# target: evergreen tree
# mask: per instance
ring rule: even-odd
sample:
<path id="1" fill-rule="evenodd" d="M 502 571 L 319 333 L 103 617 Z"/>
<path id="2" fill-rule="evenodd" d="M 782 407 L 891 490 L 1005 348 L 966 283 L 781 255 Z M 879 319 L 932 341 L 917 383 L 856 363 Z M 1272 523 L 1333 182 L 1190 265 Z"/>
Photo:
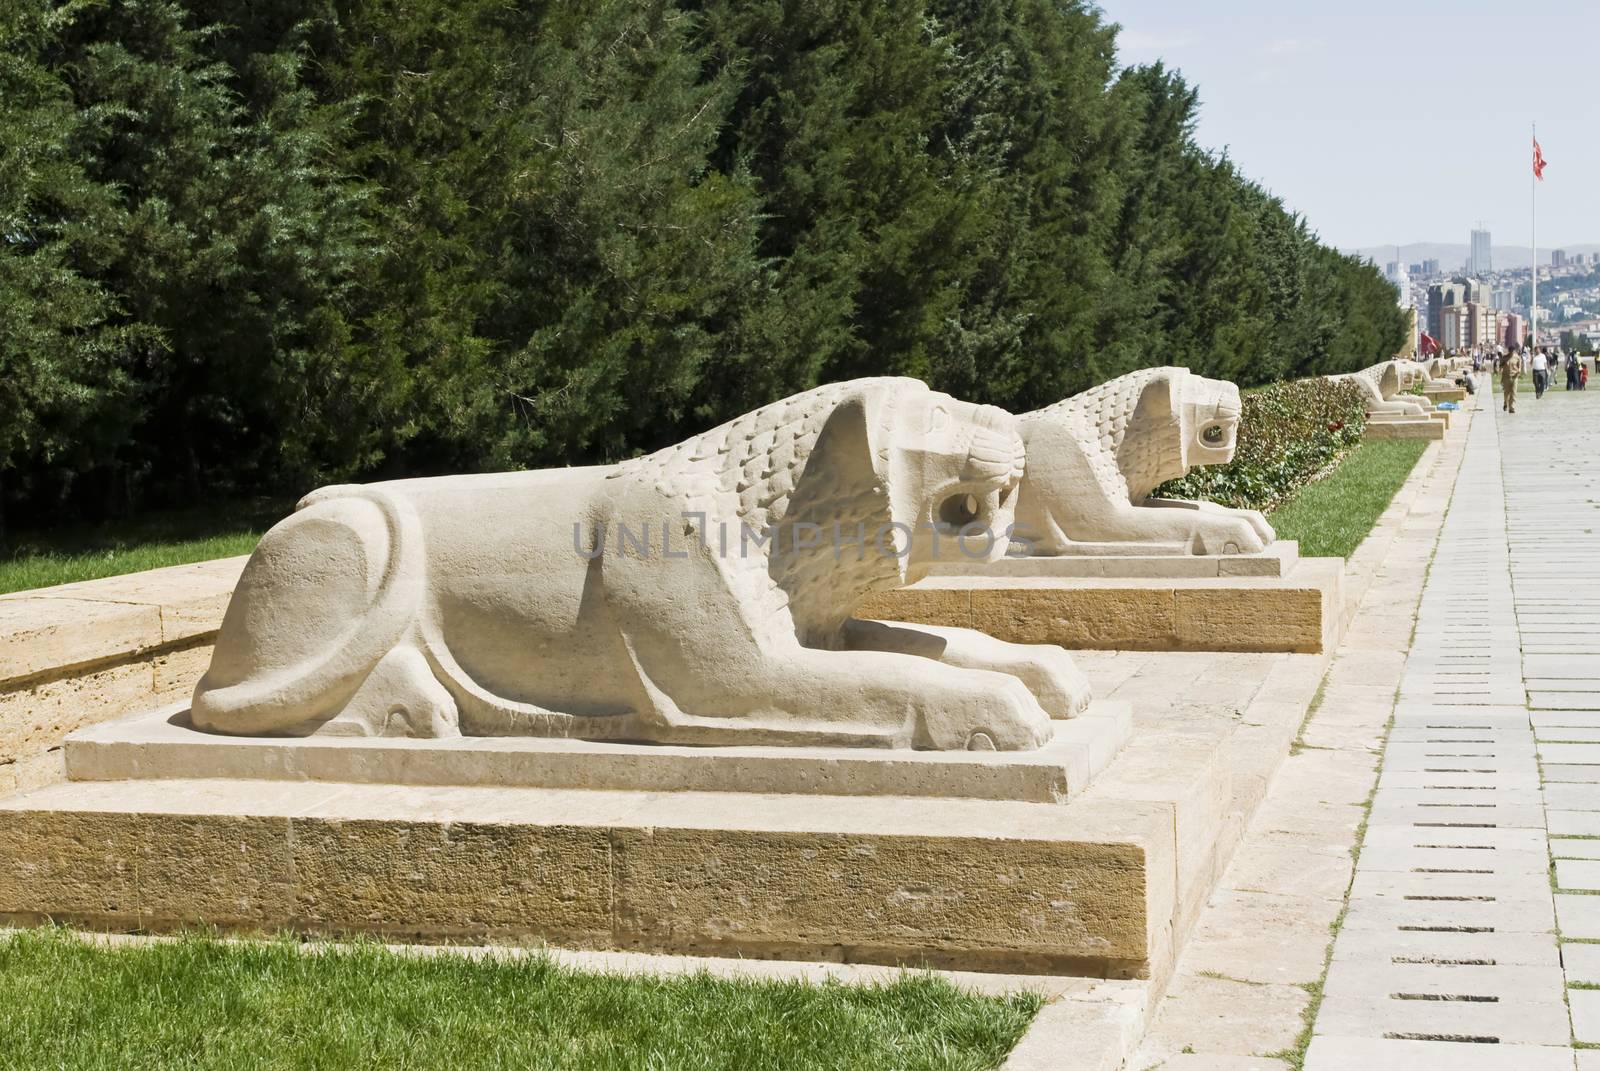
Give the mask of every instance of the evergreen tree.
<path id="1" fill-rule="evenodd" d="M 1113 27 L 1085 0 L 634 0 L 508 5 L 496 0 L 126 0 L 116 3 L 14 0 L 0 20 L 0 504 L 25 502 L 39 517 L 266 489 L 302 491 L 323 480 L 612 459 L 646 450 L 823 380 L 878 374 L 914 375 L 957 395 L 1025 411 L 1137 367 L 1166 362 L 1249 384 L 1369 365 L 1401 345 L 1404 318 L 1375 269 L 1324 246 L 1299 217 L 1194 141 L 1197 92 L 1162 64 L 1119 68 Z"/>

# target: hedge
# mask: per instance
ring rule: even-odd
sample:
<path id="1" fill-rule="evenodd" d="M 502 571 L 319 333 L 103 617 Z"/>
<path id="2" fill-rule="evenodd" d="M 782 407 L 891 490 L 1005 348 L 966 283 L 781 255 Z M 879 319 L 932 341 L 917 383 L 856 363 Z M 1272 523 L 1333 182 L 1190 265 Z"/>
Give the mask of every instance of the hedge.
<path id="1" fill-rule="evenodd" d="M 1204 499 L 1226 506 L 1271 512 L 1303 487 L 1331 471 L 1346 453 L 1361 441 L 1366 423 L 1364 394 L 1353 383 L 1318 378 L 1276 384 L 1244 395 L 1235 457 L 1228 465 L 1202 467 L 1155 490 L 1154 497 Z"/>

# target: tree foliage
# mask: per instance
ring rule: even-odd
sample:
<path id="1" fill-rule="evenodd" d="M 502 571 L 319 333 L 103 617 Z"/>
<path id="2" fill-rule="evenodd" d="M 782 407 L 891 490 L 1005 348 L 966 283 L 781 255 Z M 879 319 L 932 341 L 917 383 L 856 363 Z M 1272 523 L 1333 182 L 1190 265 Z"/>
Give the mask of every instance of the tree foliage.
<path id="1" fill-rule="evenodd" d="M 1119 67 L 1113 26 L 1082 0 L 614 0 L 507 4 L 500 0 L 14 0 L 0 18 L 0 495 L 35 519 L 377 475 L 580 462 L 627 456 L 822 381 L 872 374 L 910 374 L 961 396 L 1027 410 L 1136 367 L 1169 362 L 1248 384 L 1367 365 L 1398 348 L 1404 323 L 1375 270 L 1330 249 L 1276 199 L 1193 142 L 1197 93 L 1162 65 Z"/>

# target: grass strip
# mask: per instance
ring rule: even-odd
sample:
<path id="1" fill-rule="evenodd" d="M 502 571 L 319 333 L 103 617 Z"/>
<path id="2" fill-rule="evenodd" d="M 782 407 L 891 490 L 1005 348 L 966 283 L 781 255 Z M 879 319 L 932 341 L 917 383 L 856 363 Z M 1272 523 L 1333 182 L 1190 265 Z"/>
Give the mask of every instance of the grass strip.
<path id="1" fill-rule="evenodd" d="M 1411 472 L 1428 444 L 1420 440 L 1367 441 L 1350 452 L 1330 475 L 1305 487 L 1268 518 L 1279 538 L 1299 540 L 1301 555 L 1348 557 L 1365 538 Z"/>
<path id="2" fill-rule="evenodd" d="M 214 506 L 155 511 L 97 525 L 75 525 L 35 532 L 19 531 L 0 543 L 0 594 L 245 554 L 253 550 L 262 533 L 292 510 L 292 500 L 253 499 L 221 503 Z"/>
<path id="3" fill-rule="evenodd" d="M 638 1069 L 861 1069 L 986 1069 L 996 1067 L 1019 1039 L 1043 1001 L 1033 993 L 1000 998 L 969 994 L 930 974 L 907 973 L 892 983 L 868 986 L 718 979 L 706 974 L 659 977 L 583 973 L 538 956 L 411 955 L 372 944 L 303 946 L 291 940 L 227 942 L 196 934 L 175 941 L 105 945 L 48 927 L 0 936 L 0 1062 L 9 1068 L 122 1069 L 136 1067 L 199 1069 L 401 1068 Z"/>

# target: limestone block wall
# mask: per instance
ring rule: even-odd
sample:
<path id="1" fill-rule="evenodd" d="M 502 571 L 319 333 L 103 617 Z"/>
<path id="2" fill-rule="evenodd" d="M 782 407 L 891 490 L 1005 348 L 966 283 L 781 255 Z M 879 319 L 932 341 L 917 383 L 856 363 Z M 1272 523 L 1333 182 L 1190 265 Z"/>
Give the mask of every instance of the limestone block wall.
<path id="1" fill-rule="evenodd" d="M 63 779 L 61 744 L 66 734 L 92 724 L 143 711 L 187 697 L 208 664 L 215 635 L 246 558 L 242 556 L 0 596 L 0 796 Z"/>

